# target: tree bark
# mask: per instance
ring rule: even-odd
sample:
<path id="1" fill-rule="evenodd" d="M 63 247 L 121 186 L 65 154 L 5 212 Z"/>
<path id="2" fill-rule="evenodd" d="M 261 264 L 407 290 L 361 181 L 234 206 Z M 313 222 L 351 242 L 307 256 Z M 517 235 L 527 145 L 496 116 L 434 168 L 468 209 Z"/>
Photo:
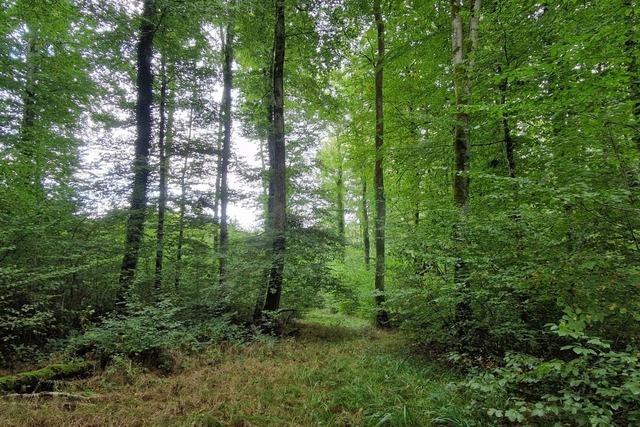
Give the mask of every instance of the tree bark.
<path id="1" fill-rule="evenodd" d="M 220 206 L 220 195 L 221 181 L 222 159 L 222 146 L 223 132 L 222 109 L 222 103 L 219 109 L 219 125 L 217 143 L 216 180 L 215 181 L 213 215 L 213 252 L 215 261 L 219 259 L 219 244 Z"/>
<path id="2" fill-rule="evenodd" d="M 336 193 L 337 227 L 340 243 L 344 249 L 346 243 L 345 230 L 345 220 L 344 197 L 344 183 L 343 162 L 341 146 L 339 139 L 338 140 L 337 146 L 338 152 L 338 165 L 336 177 Z"/>
<path id="3" fill-rule="evenodd" d="M 30 30 L 27 39 L 27 46 L 25 58 L 25 85 L 22 100 L 22 116 L 20 132 L 20 142 L 19 153 L 24 164 L 28 165 L 27 173 L 24 177 L 25 184 L 35 192 L 40 197 L 44 196 L 42 169 L 43 165 L 42 151 L 35 137 L 34 126 L 36 122 L 36 95 L 35 91 L 37 66 L 36 59 L 38 55 L 37 36 L 34 30 Z"/>
<path id="4" fill-rule="evenodd" d="M 479 12 L 482 0 L 474 0 L 469 6 L 469 34 L 465 37 L 464 25 L 462 13 L 462 4 L 460 0 L 450 0 L 452 27 L 452 58 L 456 111 L 456 122 L 454 130 L 454 148 L 455 170 L 453 190 L 455 203 L 460 213 L 460 221 L 454 225 L 454 241 L 458 251 L 454 272 L 454 281 L 460 294 L 460 300 L 456 307 L 456 321 L 459 326 L 459 334 L 463 335 L 467 332 L 466 324 L 471 319 L 472 315 L 468 290 L 468 267 L 462 255 L 465 242 L 463 227 L 464 218 L 468 212 L 469 204 L 469 196 L 470 138 L 469 115 L 466 109 L 470 103 L 471 93 L 471 81 L 470 74 L 474 67 L 474 55 L 478 41 Z"/>
<path id="5" fill-rule="evenodd" d="M 149 167 L 149 154 L 151 142 L 152 126 L 151 110 L 153 77 L 151 66 L 153 50 L 154 25 L 153 20 L 155 13 L 153 0 L 144 0 L 140 32 L 137 48 L 137 92 L 136 115 L 137 138 L 135 142 L 134 175 L 129 214 L 126 229 L 125 249 L 121 269 L 119 282 L 120 286 L 116 302 L 117 309 L 121 311 L 125 310 L 127 305 L 127 296 L 134 278 L 139 256 L 139 251 L 143 236 L 146 213 L 148 181 L 150 172 Z"/>
<path id="6" fill-rule="evenodd" d="M 452 39 L 452 49 L 453 55 L 452 59 L 456 109 L 456 121 L 454 129 L 454 154 L 455 164 L 454 187 L 454 202 L 463 213 L 467 211 L 468 201 L 469 179 L 468 175 L 469 165 L 469 115 L 464 109 L 468 104 L 468 95 L 467 73 L 464 62 L 464 29 L 460 0 L 451 0 L 452 26 L 453 30 Z"/>
<path id="7" fill-rule="evenodd" d="M 230 153 L 232 120 L 231 113 L 233 74 L 232 75 L 234 31 L 233 2 L 231 2 L 231 11 L 226 31 L 226 39 L 224 45 L 223 86 L 223 96 L 221 109 L 224 129 L 224 135 L 222 143 L 221 172 L 220 173 L 221 180 L 220 191 L 220 237 L 219 256 L 219 283 L 221 287 L 225 284 L 226 276 L 226 264 L 228 253 L 228 226 L 227 209 L 229 196 L 228 183 L 228 172 Z"/>
<path id="8" fill-rule="evenodd" d="M 279 309 L 282 288 L 285 257 L 286 241 L 285 235 L 286 229 L 286 176 L 284 117 L 284 90 L 283 86 L 285 51 L 285 25 L 284 0 L 275 0 L 275 19 L 273 83 L 274 114 L 273 165 L 272 173 L 274 186 L 273 237 L 272 268 L 270 272 L 268 289 L 264 307 L 264 311 L 273 311 Z"/>
<path id="9" fill-rule="evenodd" d="M 272 88 L 273 74 L 273 55 L 271 55 L 271 62 L 269 66 L 269 71 L 265 74 L 268 76 L 266 85 L 271 93 L 265 102 L 266 120 L 267 127 L 266 130 L 266 137 L 268 170 L 266 176 L 266 194 L 267 198 L 265 216 L 265 234 L 272 237 L 273 233 L 274 195 L 274 182 L 273 178 L 274 164 L 274 121 L 273 112 L 274 112 Z M 254 322 L 258 323 L 263 318 L 262 314 L 266 299 L 266 294 L 268 290 L 271 268 L 267 268 L 265 274 L 265 279 L 262 285 L 259 286 L 253 318 Z"/>
<path id="10" fill-rule="evenodd" d="M 384 309 L 385 297 L 385 226 L 386 214 L 383 165 L 384 123 L 383 96 L 383 77 L 385 46 L 384 31 L 385 31 L 381 8 L 381 0 L 374 0 L 374 17 L 377 33 L 377 57 L 375 65 L 375 119 L 376 123 L 375 136 L 375 159 L 374 176 L 376 209 L 375 224 L 375 241 L 376 259 L 375 286 L 376 294 L 375 299 L 377 307 L 376 321 L 378 326 L 387 327 L 389 322 L 388 312 Z"/>

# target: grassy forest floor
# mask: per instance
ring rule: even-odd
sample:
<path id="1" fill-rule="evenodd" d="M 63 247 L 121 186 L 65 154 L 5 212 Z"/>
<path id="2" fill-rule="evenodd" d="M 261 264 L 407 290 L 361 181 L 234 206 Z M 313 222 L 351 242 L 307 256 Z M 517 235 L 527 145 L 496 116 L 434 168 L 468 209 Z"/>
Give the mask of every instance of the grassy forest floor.
<path id="1" fill-rule="evenodd" d="M 396 426 L 465 425 L 456 417 L 466 402 L 448 383 L 455 379 L 454 374 L 444 368 L 410 355 L 399 333 L 374 330 L 362 320 L 317 312 L 301 320 L 298 337 L 280 340 L 264 339 L 247 345 L 219 346 L 197 355 L 185 357 L 178 372 L 168 376 L 142 370 L 124 361 L 91 378 L 68 383 L 63 391 L 96 397 L 89 401 L 69 402 L 55 398 L 39 402 L 11 401 L 0 402 L 0 419 L 3 426 L 137 426 L 158 425 L 181 426 Z"/>

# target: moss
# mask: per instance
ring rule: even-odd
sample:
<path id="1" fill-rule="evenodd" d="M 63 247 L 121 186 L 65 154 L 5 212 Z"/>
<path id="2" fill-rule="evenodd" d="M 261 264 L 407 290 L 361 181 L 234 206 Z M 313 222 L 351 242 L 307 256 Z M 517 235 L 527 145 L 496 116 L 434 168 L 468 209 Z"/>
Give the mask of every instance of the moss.
<path id="1" fill-rule="evenodd" d="M 16 377 L 14 376 L 8 376 L 4 377 L 0 377 L 0 391 L 12 391 L 15 389 L 16 385 Z"/>
<path id="2" fill-rule="evenodd" d="M 90 372 L 93 368 L 91 363 L 84 361 L 54 364 L 38 370 L 24 372 L 11 376 L 0 377 L 0 392 L 30 392 L 37 388 L 41 390 L 48 390 L 53 388 L 53 381 L 63 379 L 82 376 Z"/>

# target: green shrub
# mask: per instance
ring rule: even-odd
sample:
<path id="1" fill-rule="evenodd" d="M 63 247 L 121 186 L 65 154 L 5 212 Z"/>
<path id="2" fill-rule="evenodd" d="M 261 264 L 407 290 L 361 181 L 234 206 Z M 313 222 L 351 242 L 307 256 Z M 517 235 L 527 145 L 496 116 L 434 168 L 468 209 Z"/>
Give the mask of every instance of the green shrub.
<path id="1" fill-rule="evenodd" d="M 153 305 L 138 308 L 125 317 L 117 316 L 106 319 L 101 325 L 90 328 L 83 334 L 70 338 L 69 349 L 74 354 L 88 354 L 100 360 L 103 365 L 109 361 L 123 356 L 167 371 L 171 370 L 171 362 L 166 354 L 166 350 L 175 349 L 187 351 L 195 351 L 207 345 L 224 340 L 241 340 L 244 332 L 237 326 L 231 323 L 228 315 L 213 317 L 201 322 L 196 318 L 190 319 L 184 315 L 191 311 L 189 307 L 180 307 L 166 300 Z"/>
<path id="2" fill-rule="evenodd" d="M 560 323 L 551 327 L 552 332 L 562 338 L 568 339 L 570 343 L 562 348 L 564 357 L 546 360 L 525 354 L 509 354 L 505 359 L 505 365 L 492 371 L 473 375 L 465 385 L 478 392 L 477 404 L 487 412 L 478 416 L 487 416 L 494 421 L 536 424 L 568 423 L 574 425 L 608 426 L 613 425 L 640 425 L 640 353 L 637 349 L 613 350 L 611 344 L 597 337 L 588 335 L 585 330 L 590 318 L 580 312 L 568 311 Z"/>

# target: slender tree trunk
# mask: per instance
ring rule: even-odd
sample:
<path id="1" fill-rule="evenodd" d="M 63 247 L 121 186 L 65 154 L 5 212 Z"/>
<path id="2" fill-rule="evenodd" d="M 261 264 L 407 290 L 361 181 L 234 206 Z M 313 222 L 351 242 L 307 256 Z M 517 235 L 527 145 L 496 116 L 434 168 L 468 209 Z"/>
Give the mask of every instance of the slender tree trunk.
<path id="1" fill-rule="evenodd" d="M 228 227 L 227 210 L 229 194 L 228 187 L 228 172 L 230 152 L 232 119 L 231 114 L 231 108 L 232 98 L 231 91 L 233 82 L 232 67 L 233 59 L 234 27 L 233 10 L 231 10 L 226 32 L 226 40 L 224 46 L 223 85 L 222 113 L 224 125 L 224 136 L 222 146 L 221 169 L 220 204 L 221 208 L 220 219 L 219 274 L 219 282 L 222 287 L 225 283 L 226 277 L 226 264 L 228 253 Z M 230 7 L 234 8 L 233 1 Z"/>
<path id="2" fill-rule="evenodd" d="M 271 94 L 265 102 L 266 110 L 267 127 L 266 132 L 268 170 L 266 176 L 266 192 L 267 197 L 265 217 L 265 234 L 269 236 L 273 237 L 274 192 L 274 182 L 273 178 L 274 164 L 274 136 L 273 97 Z M 269 280 L 271 272 L 271 267 L 265 271 L 265 279 L 259 288 L 255 306 L 253 319 L 255 323 L 261 322 L 263 308 L 265 304 L 266 295 L 269 288 Z M 273 68 L 271 63 L 268 74 L 267 88 L 272 89 L 272 82 Z"/>
<path id="3" fill-rule="evenodd" d="M 375 239 L 376 261 L 375 284 L 376 294 L 375 298 L 377 307 L 376 322 L 379 327 L 387 327 L 389 322 L 388 314 L 384 308 L 385 298 L 385 225 L 386 215 L 383 164 L 384 122 L 383 99 L 383 75 L 385 50 L 384 25 L 381 8 L 381 0 L 374 0 L 374 18 L 377 31 L 377 57 L 375 67 L 375 113 L 376 120 L 375 143 L 375 154 L 376 152 L 374 175 L 376 209 L 375 224 Z"/>
<path id="4" fill-rule="evenodd" d="M 416 182 L 416 190 L 413 194 L 414 200 L 414 206 L 413 217 L 414 229 L 417 230 L 420 220 L 420 202 L 422 194 L 421 193 L 421 171 L 416 170 L 415 174 Z M 408 113 L 410 118 L 409 127 L 411 138 L 413 142 L 418 143 L 420 138 L 418 132 L 418 127 L 413 118 L 414 110 L 413 106 L 410 101 L 407 107 Z"/>
<path id="5" fill-rule="evenodd" d="M 272 234 L 273 230 L 275 195 L 275 187 L 274 176 L 275 164 L 274 149 L 275 145 L 274 134 L 274 110 L 273 97 L 271 96 L 267 106 L 268 124 L 269 129 L 268 130 L 267 138 L 268 162 L 269 170 L 268 174 L 267 201 L 267 222 L 266 227 L 268 232 Z"/>
<path id="6" fill-rule="evenodd" d="M 456 109 L 456 122 L 454 130 L 454 152 L 455 164 L 454 187 L 454 202 L 463 213 L 467 211 L 468 203 L 469 179 L 468 175 L 469 165 L 469 146 L 470 142 L 469 127 L 469 117 L 465 109 L 469 102 L 468 95 L 467 72 L 465 68 L 464 43 L 464 28 L 460 0 L 451 0 L 452 25 L 453 29 L 452 42 L 453 60 L 453 74 Z"/>
<path id="7" fill-rule="evenodd" d="M 460 212 L 460 220 L 454 227 L 454 239 L 458 251 L 454 273 L 454 281 L 460 293 L 461 299 L 456 308 L 456 320 L 459 325 L 459 334 L 464 335 L 466 331 L 466 324 L 472 316 L 468 292 L 468 267 L 462 256 L 463 249 L 465 242 L 463 227 L 464 219 L 468 211 L 469 195 L 469 177 L 470 157 L 469 159 L 470 141 L 469 116 L 466 109 L 470 102 L 471 92 L 471 83 L 470 74 L 474 66 L 474 53 L 477 43 L 477 36 L 479 20 L 480 0 L 475 0 L 470 4 L 469 35 L 465 37 L 462 7 L 461 0 L 450 0 L 452 25 L 452 59 L 456 109 L 456 122 L 454 130 L 454 148 L 455 170 L 453 190 L 454 196 L 454 201 Z"/>
<path id="8" fill-rule="evenodd" d="M 217 282 L 219 285 L 220 279 L 219 272 L 219 251 L 220 229 L 220 205 L 222 158 L 222 150 L 224 135 L 224 128 L 223 111 L 224 107 L 222 99 L 219 106 L 218 117 L 217 148 L 216 176 L 215 180 L 214 201 L 213 230 L 213 252 L 215 261 L 218 262 L 217 270 L 218 270 Z M 219 28 L 219 35 L 222 45 L 222 53 L 224 57 L 225 32 L 222 25 Z"/>
<path id="9" fill-rule="evenodd" d="M 155 14 L 153 0 L 144 0 L 143 13 L 140 29 L 140 36 L 137 47 L 137 92 L 136 115 L 137 138 L 135 143 L 134 176 L 129 213 L 126 229 L 125 251 L 122 263 L 119 282 L 120 286 L 116 303 L 119 311 L 125 310 L 127 295 L 133 281 L 138 261 L 140 247 L 143 235 L 147 201 L 147 193 L 149 174 L 149 154 L 151 142 L 152 126 L 151 110 L 153 77 L 151 67 L 153 48 L 154 27 L 153 20 Z"/>
<path id="10" fill-rule="evenodd" d="M 156 291 L 160 291 L 162 284 L 162 278 L 164 243 L 164 229 L 165 215 L 167 200 L 167 178 L 168 168 L 167 149 L 165 145 L 165 137 L 170 131 L 167 127 L 166 121 L 167 93 L 167 76 L 166 63 L 164 55 L 161 62 L 161 71 L 162 77 L 160 95 L 159 115 L 160 115 L 158 146 L 159 154 L 159 179 L 158 218 L 156 233 L 156 247 L 155 274 L 154 283 Z"/>
<path id="11" fill-rule="evenodd" d="M 219 259 L 219 248 L 220 202 L 221 177 L 222 163 L 222 147 L 223 131 L 222 110 L 222 105 L 221 103 L 219 118 L 220 116 L 219 125 L 217 143 L 216 179 L 215 180 L 213 215 L 213 252 L 215 261 Z"/>
<path id="12" fill-rule="evenodd" d="M 337 227 L 340 243 L 344 249 L 346 243 L 345 230 L 345 220 L 344 197 L 344 190 L 343 163 L 341 145 L 340 141 L 338 139 L 338 166 L 336 178 L 336 199 L 337 221 Z"/>
<path id="13" fill-rule="evenodd" d="M 285 250 L 286 246 L 285 234 L 286 228 L 286 177 L 284 121 L 284 91 L 283 85 L 285 50 L 285 27 L 284 0 L 275 0 L 275 19 L 273 83 L 274 117 L 273 169 L 272 173 L 274 186 L 273 235 L 273 242 L 272 265 L 269 277 L 269 285 L 264 307 L 264 311 L 273 311 L 279 309 L 283 279 Z"/>
<path id="14" fill-rule="evenodd" d="M 367 183 L 366 178 L 363 174 L 362 181 L 362 198 L 361 202 L 362 216 L 362 232 L 364 252 L 364 261 L 366 269 L 369 270 L 370 266 L 370 248 L 369 225 L 368 204 L 367 187 Z"/>

